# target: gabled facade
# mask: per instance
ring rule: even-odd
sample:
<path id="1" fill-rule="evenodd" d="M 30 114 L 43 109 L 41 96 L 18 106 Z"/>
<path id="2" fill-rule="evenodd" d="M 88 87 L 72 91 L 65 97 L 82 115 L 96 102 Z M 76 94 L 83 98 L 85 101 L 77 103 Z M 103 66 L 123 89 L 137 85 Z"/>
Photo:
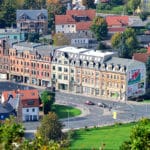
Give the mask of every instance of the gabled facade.
<path id="1" fill-rule="evenodd" d="M 47 10 L 43 9 L 39 10 L 17 10 L 16 15 L 17 28 L 20 29 L 20 30 L 28 33 L 29 32 L 36 32 L 42 34 L 46 34 L 48 29 L 48 14 Z"/>
<path id="2" fill-rule="evenodd" d="M 7 103 L 5 102 L 10 101 L 9 97 L 11 96 L 11 102 L 10 104 L 16 103 L 14 102 L 18 100 L 19 100 L 17 103 L 17 107 L 18 107 L 16 111 L 17 111 L 17 116 L 21 114 L 22 121 L 34 121 L 39 120 L 39 99 L 38 90 L 34 89 L 29 89 L 31 90 L 24 90 L 10 91 L 6 91 L 2 92 L 2 103 Z M 18 111 L 19 107 L 21 107 L 21 111 L 20 112 Z M 20 101 L 20 105 L 19 102 L 19 101 Z"/>
<path id="3" fill-rule="evenodd" d="M 106 20 L 108 27 L 108 32 L 110 33 L 123 32 L 125 30 L 129 23 L 129 19 L 128 16 L 106 16 Z"/>
<path id="4" fill-rule="evenodd" d="M 87 29 L 88 31 L 92 23 L 92 21 L 96 15 L 96 14 L 95 10 L 68 10 L 66 13 L 66 15 L 55 15 L 55 32 L 57 33 L 61 32 L 62 33 L 76 33 L 79 29 L 80 31 L 82 26 L 82 30 L 86 31 Z"/>

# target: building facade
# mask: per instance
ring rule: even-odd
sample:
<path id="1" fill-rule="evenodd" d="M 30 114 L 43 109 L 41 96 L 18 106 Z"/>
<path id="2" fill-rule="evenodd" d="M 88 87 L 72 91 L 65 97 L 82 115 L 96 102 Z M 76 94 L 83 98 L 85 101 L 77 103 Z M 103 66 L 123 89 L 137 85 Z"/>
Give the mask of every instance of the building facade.
<path id="1" fill-rule="evenodd" d="M 9 63 L 8 68 L 9 71 L 7 73 L 8 79 L 18 81 L 25 83 L 30 84 L 47 87 L 52 86 L 56 88 L 56 90 L 60 90 L 74 93 L 78 93 L 101 98 L 112 99 L 125 100 L 129 97 L 134 97 L 145 94 L 146 76 L 146 71 L 145 64 L 141 62 L 135 60 L 119 58 L 115 57 L 117 55 L 113 52 L 102 52 L 98 50 L 94 50 L 82 48 L 68 47 L 56 48 L 44 45 L 32 43 L 22 43 L 18 43 L 13 45 L 13 47 L 9 49 L 9 55 L 6 57 Z M 3 64 L 0 65 L 3 66 Z"/>
<path id="2" fill-rule="evenodd" d="M 88 10 L 67 10 L 65 15 L 55 15 L 55 32 L 58 33 L 75 33 L 82 28 L 82 32 L 84 30 L 89 30 L 93 20 L 96 15 L 96 14 L 95 10 L 90 9 Z"/>
<path id="3" fill-rule="evenodd" d="M 7 38 L 11 40 L 22 41 L 26 40 L 25 39 L 25 33 L 20 31 L 21 30 L 10 28 L 6 29 L 0 29 L 0 38 Z"/>
<path id="4" fill-rule="evenodd" d="M 40 10 L 17 10 L 16 15 L 17 20 L 16 18 L 16 20 L 17 28 L 21 31 L 28 32 L 26 33 L 31 32 L 35 32 L 41 34 L 46 34 L 48 29 L 48 13 L 46 9 L 42 9 Z"/>
<path id="5" fill-rule="evenodd" d="M 2 103 L 7 103 L 11 105 L 13 107 L 17 114 L 17 118 L 19 116 L 21 121 L 35 121 L 39 120 L 39 97 L 38 90 L 36 89 L 32 89 L 28 90 L 24 90 L 10 91 L 6 91 L 2 92 Z M 11 99 L 10 97 L 11 95 Z"/>

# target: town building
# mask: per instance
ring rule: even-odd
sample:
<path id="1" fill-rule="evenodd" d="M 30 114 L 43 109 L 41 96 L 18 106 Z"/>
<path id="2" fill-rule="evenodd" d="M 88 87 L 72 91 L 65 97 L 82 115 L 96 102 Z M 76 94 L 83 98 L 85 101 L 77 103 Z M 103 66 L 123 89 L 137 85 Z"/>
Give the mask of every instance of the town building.
<path id="1" fill-rule="evenodd" d="M 17 10 L 16 15 L 16 20 L 17 28 L 21 31 L 27 32 L 27 33 L 31 32 L 35 32 L 41 34 L 47 34 L 48 28 L 48 13 L 46 9 L 42 9 L 40 10 Z"/>
<path id="2" fill-rule="evenodd" d="M 75 33 L 79 31 L 80 30 L 84 31 L 84 32 L 88 30 L 89 30 L 93 20 L 96 15 L 96 14 L 95 10 L 90 9 L 88 10 L 67 10 L 65 15 L 55 15 L 55 32 L 58 33 Z"/>
<path id="3" fill-rule="evenodd" d="M 125 30 L 129 23 L 129 17 L 127 16 L 120 16 L 116 15 L 118 16 L 111 15 L 110 16 L 106 16 L 106 20 L 108 27 L 108 32 L 113 34 L 114 33 L 119 32 L 123 32 Z"/>
<path id="4" fill-rule="evenodd" d="M 13 80 L 23 82 L 23 83 L 41 86 L 48 87 L 53 86 L 56 90 L 60 90 L 68 92 L 84 94 L 91 96 L 95 96 L 100 98 L 124 100 L 128 99 L 128 97 L 136 97 L 145 93 L 146 77 L 146 71 L 145 64 L 136 60 L 126 59 L 116 57 L 117 54 L 113 52 L 102 52 L 99 50 L 95 50 L 82 48 L 68 47 L 59 47 L 55 48 L 50 46 L 42 45 L 38 43 L 33 43 L 21 42 L 13 45 L 13 47 L 9 48 L 9 56 L 8 54 L 5 56 L 8 62 L 8 67 L 7 76 L 9 80 Z M 1 47 L 0 55 L 4 54 Z M 3 67 L 4 62 L 0 65 Z"/>
<path id="5" fill-rule="evenodd" d="M 133 53 L 133 55 L 132 59 L 146 63 L 148 59 L 150 56 L 150 46 L 147 47 L 147 52 L 143 53 Z"/>
<path id="6" fill-rule="evenodd" d="M 145 64 L 134 60 L 118 58 L 112 56 L 116 55 L 112 52 L 107 52 L 105 53 L 98 51 L 82 49 L 76 50 L 67 46 L 66 48 L 61 48 L 56 50 L 52 62 L 52 66 L 53 78 L 52 76 L 53 83 L 56 87 L 56 89 L 75 93 L 79 93 L 91 96 L 95 96 L 108 99 L 112 99 L 125 100 L 129 97 L 134 97 L 145 93 L 145 79 L 146 73 Z"/>
<path id="7" fill-rule="evenodd" d="M 35 121 L 39 120 L 39 96 L 38 91 L 37 89 L 23 90 L 18 90 L 20 89 L 13 91 L 6 91 L 2 92 L 2 98 L 1 100 L 2 104 L 10 104 L 13 108 L 13 110 L 16 110 L 17 116 L 18 117 L 19 115 L 21 119 L 19 120 L 24 121 Z"/>
<path id="8" fill-rule="evenodd" d="M 10 28 L 6 28 L 8 29 L 0 29 L 0 38 L 7 38 L 11 40 L 24 41 L 25 39 L 25 33 L 20 31 L 21 30 Z"/>

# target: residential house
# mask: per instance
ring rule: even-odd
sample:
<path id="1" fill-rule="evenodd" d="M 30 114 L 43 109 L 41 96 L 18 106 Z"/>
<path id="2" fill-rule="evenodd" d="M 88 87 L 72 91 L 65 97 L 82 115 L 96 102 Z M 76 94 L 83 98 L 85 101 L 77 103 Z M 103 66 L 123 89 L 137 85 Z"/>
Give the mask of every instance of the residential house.
<path id="1" fill-rule="evenodd" d="M 26 40 L 25 39 L 25 33 L 20 31 L 21 30 L 9 28 L 7 29 L 0 29 L 0 38 L 7 38 L 11 40 L 22 41 Z"/>
<path id="2" fill-rule="evenodd" d="M 28 32 L 26 33 L 31 32 L 35 32 L 41 34 L 46 34 L 48 30 L 48 13 L 46 9 L 42 9 L 40 10 L 17 10 L 16 15 L 16 20 L 17 28 L 21 31 Z"/>
<path id="3" fill-rule="evenodd" d="M 129 23 L 129 17 L 127 16 L 116 16 L 112 15 L 110 16 L 106 16 L 106 20 L 108 27 L 108 33 L 113 34 L 117 32 L 123 32 L 125 30 Z"/>
<path id="4" fill-rule="evenodd" d="M 11 115 L 15 116 L 16 114 L 12 106 L 8 103 L 3 103 L 5 104 L 0 103 L 0 121 L 6 120 L 5 119 L 10 117 L 10 115 Z"/>
<path id="5" fill-rule="evenodd" d="M 21 115 L 22 121 L 34 121 L 39 120 L 39 96 L 38 91 L 37 89 L 23 90 L 18 90 L 20 89 L 13 91 L 6 91 L 2 92 L 2 101 L 1 99 L 2 104 L 8 103 L 12 105 L 16 110 L 17 114 L 17 116 Z M 18 111 L 19 107 L 21 107 L 21 111 Z M 20 104 L 19 102 L 20 100 Z"/>
<path id="6" fill-rule="evenodd" d="M 57 33 L 61 32 L 62 33 L 75 33 L 82 30 L 82 32 L 86 32 L 90 27 L 93 20 L 96 15 L 96 14 L 95 10 L 90 9 L 88 10 L 70 10 L 66 11 L 66 14 L 64 15 L 55 15 L 55 32 Z"/>
<path id="7" fill-rule="evenodd" d="M 147 52 L 145 53 L 134 53 L 132 59 L 140 61 L 146 63 L 146 62 L 148 59 L 149 56 L 150 58 L 150 46 L 147 47 Z"/>

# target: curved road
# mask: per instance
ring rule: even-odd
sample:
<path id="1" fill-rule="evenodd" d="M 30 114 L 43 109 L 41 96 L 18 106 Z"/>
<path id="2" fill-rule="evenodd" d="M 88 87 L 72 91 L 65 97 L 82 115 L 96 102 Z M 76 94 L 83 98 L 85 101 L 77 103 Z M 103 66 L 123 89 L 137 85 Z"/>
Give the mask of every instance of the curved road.
<path id="1" fill-rule="evenodd" d="M 75 94 L 64 93 L 60 92 L 56 92 L 56 103 L 60 103 L 62 104 L 69 105 L 81 108 L 82 112 L 83 110 L 83 115 L 79 116 L 80 117 L 70 118 L 69 115 L 69 111 L 68 114 L 68 118 L 62 120 L 63 124 L 65 125 L 64 129 L 80 128 L 93 126 L 100 126 L 112 124 L 116 122 L 126 122 L 133 121 L 137 120 L 142 117 L 150 117 L 150 104 L 144 104 L 136 102 L 117 102 L 106 100 L 100 100 L 102 99 L 88 97 Z M 0 80 L 0 92 L 6 90 L 22 89 L 33 88 L 33 87 L 10 82 L 1 82 Z M 36 130 L 37 126 L 39 126 L 39 122 L 25 122 L 24 124 L 27 130 Z M 98 101 L 99 102 L 103 102 L 108 105 L 112 107 L 111 111 L 108 110 L 108 108 L 101 108 L 97 106 Z M 90 106 L 92 105 L 87 105 L 84 103 L 88 100 L 89 100 L 95 103 L 97 105 Z M 117 118 L 115 121 L 112 116 L 114 111 L 117 112 Z M 40 93 L 43 89 L 39 89 Z"/>

